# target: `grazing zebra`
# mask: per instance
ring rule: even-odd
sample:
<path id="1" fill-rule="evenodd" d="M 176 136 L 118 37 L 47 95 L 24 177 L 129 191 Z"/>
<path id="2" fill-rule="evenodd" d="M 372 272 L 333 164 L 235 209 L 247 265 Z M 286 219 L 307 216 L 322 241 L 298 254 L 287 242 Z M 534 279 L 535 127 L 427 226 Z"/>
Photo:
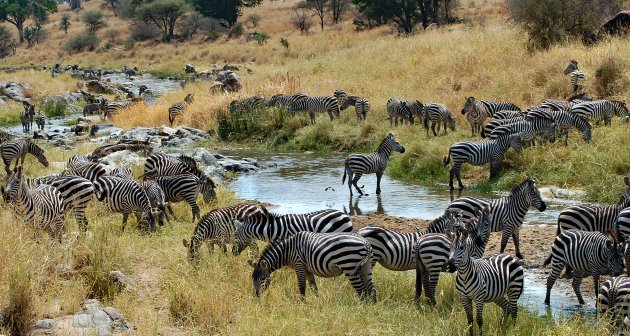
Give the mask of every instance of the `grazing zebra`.
<path id="1" fill-rule="evenodd" d="M 255 244 L 253 240 L 259 240 L 268 242 L 272 242 L 283 239 L 302 231 L 317 232 L 321 233 L 332 232 L 352 232 L 352 224 L 350 217 L 339 211 L 330 209 L 323 210 L 302 214 L 294 214 L 278 215 L 270 212 L 264 207 L 260 206 L 256 211 L 251 213 L 241 221 L 236 221 L 236 238 L 233 247 L 233 254 L 238 255 L 248 246 Z"/>
<path id="2" fill-rule="evenodd" d="M 85 214 L 85 210 L 92 199 L 95 189 L 93 184 L 88 180 L 78 176 L 46 176 L 31 180 L 25 179 L 26 185 L 36 187 L 45 184 L 56 188 L 61 193 L 62 199 L 62 205 L 65 213 L 74 210 L 75 218 L 79 228 L 86 232 L 88 221 Z"/>
<path id="3" fill-rule="evenodd" d="M 630 314 L 630 278 L 625 276 L 618 276 L 607 280 L 600 286 L 597 300 L 599 316 L 607 319 L 618 329 L 627 329 L 623 322 Z"/>
<path id="4" fill-rule="evenodd" d="M 36 230 L 46 230 L 50 236 L 61 242 L 62 235 L 65 225 L 65 219 L 62 194 L 59 190 L 52 186 L 48 185 L 40 185 L 33 189 L 28 188 L 22 175 L 21 169 L 16 169 L 15 173 L 9 174 L 6 187 L 2 187 L 2 192 L 7 203 L 12 206 L 17 215 L 27 223 L 32 223 Z"/>
<path id="5" fill-rule="evenodd" d="M 589 101 L 580 103 L 573 105 L 570 111 L 573 114 L 585 120 L 594 119 L 597 125 L 602 120 L 604 120 L 605 125 L 611 125 L 612 115 L 620 116 L 624 122 L 629 119 L 628 108 L 624 102 L 612 100 L 600 100 L 596 101 Z"/>
<path id="6" fill-rule="evenodd" d="M 44 130 L 46 119 L 45 115 L 40 111 L 39 110 L 35 118 L 35 122 L 38 127 L 39 130 L 42 131 Z"/>
<path id="7" fill-rule="evenodd" d="M 188 260 L 194 262 L 198 260 L 200 247 L 203 242 L 207 241 L 210 251 L 213 251 L 215 243 L 221 246 L 223 253 L 227 252 L 226 244 L 232 240 L 236 231 L 235 220 L 242 220 L 250 214 L 259 209 L 259 205 L 243 203 L 213 210 L 204 215 L 196 226 L 192 235 L 190 242 L 184 239 L 183 244 L 188 250 Z"/>
<path id="8" fill-rule="evenodd" d="M 90 115 L 93 115 L 100 114 L 102 106 L 100 103 L 92 103 L 85 105 L 82 112 L 84 117 L 86 117 Z"/>
<path id="9" fill-rule="evenodd" d="M 481 131 L 482 126 L 486 118 L 491 117 L 498 111 L 522 111 L 519 107 L 512 103 L 506 102 L 494 102 L 482 100 L 478 100 L 473 97 L 468 97 L 462 110 L 461 113 L 467 117 L 467 119 L 471 125 L 472 134 L 473 136 Z"/>
<path id="10" fill-rule="evenodd" d="M 515 246 L 516 256 L 521 259 L 524 258 L 520 252 L 519 233 L 520 228 L 523 224 L 524 218 L 529 208 L 533 206 L 541 212 L 546 211 L 546 204 L 542 199 L 534 178 L 530 177 L 514 187 L 509 195 L 496 199 L 488 199 L 465 197 L 454 200 L 447 208 L 454 211 L 461 211 L 464 220 L 472 219 L 479 210 L 489 206 L 491 213 L 491 223 L 490 228 L 491 232 L 495 232 L 502 231 L 502 235 L 500 253 L 503 253 L 506 247 L 510 236 L 512 236 Z"/>
<path id="11" fill-rule="evenodd" d="M 426 105 L 422 104 L 419 100 L 405 100 L 407 101 L 403 101 L 405 108 L 409 111 L 410 119 L 411 123 L 413 123 L 414 117 L 418 118 L 419 122 L 422 122 L 424 116 L 425 106 Z"/>
<path id="12" fill-rule="evenodd" d="M 30 153 L 37 158 L 37 159 L 44 167 L 48 167 L 49 163 L 45 155 L 44 150 L 29 139 L 19 139 L 15 140 L 6 141 L 0 145 L 0 152 L 7 174 L 11 173 L 10 172 L 11 161 L 16 160 L 15 168 L 24 164 L 26 155 Z"/>
<path id="13" fill-rule="evenodd" d="M 262 107 L 266 104 L 265 98 L 261 96 L 253 96 L 248 98 L 238 100 L 234 100 L 230 103 L 229 107 L 229 111 L 233 113 L 239 111 L 250 111 Z"/>
<path id="14" fill-rule="evenodd" d="M 165 194 L 160 185 L 153 180 L 145 180 L 142 184 L 143 189 L 146 193 L 150 203 L 154 220 L 161 226 L 165 225 L 164 224 L 164 219 L 165 217 L 170 224 L 170 221 L 166 212 L 166 208 L 168 204 L 166 200 Z"/>
<path id="15" fill-rule="evenodd" d="M 309 96 L 305 93 L 298 93 L 291 95 L 277 94 L 273 96 L 267 101 L 267 105 L 271 106 L 280 107 L 287 107 L 292 104 L 305 98 Z"/>
<path id="16" fill-rule="evenodd" d="M 483 307 L 485 302 L 494 302 L 503 309 L 503 319 L 505 320 L 509 314 L 515 324 L 518 311 L 517 302 L 523 290 L 524 278 L 524 268 L 519 259 L 509 255 L 503 254 L 480 258 L 473 258 L 472 253 L 473 243 L 466 228 L 458 228 L 452 242 L 449 257 L 449 262 L 453 263 L 457 268 L 455 287 L 465 309 L 470 335 L 474 335 L 473 314 L 473 300 L 476 308 L 476 321 L 481 335 L 483 324 Z"/>
<path id="17" fill-rule="evenodd" d="M 94 182 L 95 190 L 95 194 L 98 200 L 104 202 L 110 211 L 124 214 L 121 231 L 124 231 L 129 215 L 135 213 L 139 223 L 140 219 L 137 213 L 142 213 L 147 221 L 149 230 L 153 231 L 155 228 L 155 222 L 153 216 L 150 202 L 146 193 L 142 186 L 135 181 L 131 179 L 109 176 L 101 176 Z"/>
<path id="18" fill-rule="evenodd" d="M 93 162 L 89 162 L 76 166 L 69 164 L 67 165 L 67 169 L 60 174 L 63 176 L 68 176 L 73 175 L 82 177 L 94 183 L 101 177 L 107 175 L 107 170 L 103 164 Z"/>
<path id="19" fill-rule="evenodd" d="M 524 117 L 524 115 L 523 111 L 518 111 L 502 110 L 494 113 L 492 118 L 495 119 L 511 119 L 520 117 Z"/>
<path id="20" fill-rule="evenodd" d="M 555 111 L 569 111 L 573 104 L 572 102 L 563 100 L 549 99 L 545 99 L 539 106 L 539 108 L 544 109 Z"/>
<path id="21" fill-rule="evenodd" d="M 332 122 L 334 116 L 339 117 L 339 106 L 337 98 L 333 96 L 318 96 L 316 97 L 307 97 L 293 103 L 288 106 L 288 110 L 293 113 L 302 111 L 306 111 L 309 115 L 311 121 L 311 125 L 315 123 L 315 116 L 317 112 L 327 112 Z"/>
<path id="22" fill-rule="evenodd" d="M 192 222 L 200 218 L 200 209 L 197 200 L 199 194 L 201 191 L 205 203 L 209 203 L 214 198 L 216 198 L 216 193 L 213 186 L 209 186 L 197 177 L 194 175 L 187 173 L 185 174 L 162 176 L 157 176 L 151 179 L 156 182 L 164 192 L 164 196 L 167 203 L 167 208 L 171 215 L 174 216 L 174 212 L 171 206 L 171 203 L 177 203 L 185 200 L 190 206 L 192 210 Z"/>
<path id="23" fill-rule="evenodd" d="M 23 129 L 23 133 L 30 133 L 34 119 L 35 115 L 35 111 L 34 106 L 30 105 L 25 105 L 25 110 L 20 113 L 20 119 Z"/>
<path id="24" fill-rule="evenodd" d="M 111 171 L 109 175 L 111 176 L 115 176 L 123 178 L 128 178 L 133 179 L 133 176 L 131 168 L 127 167 L 116 167 Z"/>
<path id="25" fill-rule="evenodd" d="M 0 130 L 0 145 L 6 142 L 14 139 L 14 136 L 7 132 Z"/>
<path id="26" fill-rule="evenodd" d="M 453 179 L 455 175 L 458 181 L 460 190 L 464 188 L 461 178 L 461 166 L 466 162 L 477 166 L 490 163 L 490 180 L 494 179 L 498 173 L 499 165 L 508 149 L 513 148 L 520 154 L 523 148 L 523 136 L 521 133 L 508 135 L 494 139 L 489 139 L 476 142 L 462 141 L 464 142 L 457 142 L 451 145 L 448 154 L 443 160 L 445 166 L 449 164 L 452 156 L 453 161 L 453 165 L 450 171 L 449 188 L 453 190 Z"/>
<path id="27" fill-rule="evenodd" d="M 194 94 L 193 94 L 188 93 L 184 99 L 184 101 L 172 104 L 168 109 L 168 116 L 169 122 L 171 126 L 172 127 L 176 117 L 183 114 L 185 110 L 188 106 L 194 102 Z"/>
<path id="28" fill-rule="evenodd" d="M 480 133 L 482 138 L 488 138 L 492 132 L 496 129 L 501 126 L 508 125 L 516 122 L 525 120 L 525 115 L 521 115 L 513 118 L 498 119 L 494 119 L 490 120 L 487 124 L 485 124 Z"/>
<path id="29" fill-rule="evenodd" d="M 553 118 L 549 117 L 550 118 L 531 118 L 528 116 L 525 120 L 517 121 L 513 123 L 500 126 L 493 130 L 489 137 L 491 139 L 496 139 L 513 134 L 521 134 L 522 140 L 527 144 L 533 141 L 535 136 L 542 135 L 548 140 L 554 142 L 556 133 L 556 127 Z"/>
<path id="30" fill-rule="evenodd" d="M 434 103 L 430 103 L 425 106 L 424 110 L 425 110 L 422 120 L 428 136 L 429 134 L 429 122 L 431 122 L 431 129 L 435 137 L 440 129 L 440 123 L 443 122 L 444 124 L 444 134 L 447 135 L 447 125 L 452 131 L 456 131 L 456 120 L 454 116 L 448 109 L 445 105 L 441 104 Z M 437 133 L 435 128 L 437 123 Z"/>
<path id="31" fill-rule="evenodd" d="M 260 295 L 270 284 L 270 276 L 272 272 L 285 266 L 293 267 L 297 275 L 299 291 L 303 298 L 305 294 L 307 280 L 317 295 L 317 288 L 315 276 L 324 277 L 333 277 L 344 274 L 360 297 L 369 297 L 374 301 L 376 296 L 376 292 L 373 285 L 370 260 L 372 256 L 372 248 L 366 240 L 357 234 L 349 233 L 318 233 L 301 231 L 286 239 L 272 243 L 264 249 L 258 261 L 251 264 L 254 268 L 252 275 L 253 283 L 256 296 Z"/>
<path id="32" fill-rule="evenodd" d="M 565 139 L 565 145 L 568 145 L 568 137 L 570 128 L 573 127 L 581 131 L 583 140 L 588 143 L 592 140 L 592 126 L 585 120 L 569 112 L 565 111 L 551 111 L 549 112 L 554 120 L 556 127 L 559 131 L 560 136 L 564 135 Z"/>
<path id="33" fill-rule="evenodd" d="M 570 75 L 570 79 L 572 88 L 574 93 L 578 91 L 583 89 L 583 85 L 585 74 L 578 69 L 578 62 L 575 60 L 571 60 L 567 66 L 564 71 L 564 75 Z"/>
<path id="34" fill-rule="evenodd" d="M 352 184 L 361 196 L 363 193 L 357 184 L 359 179 L 366 174 L 376 173 L 377 179 L 377 185 L 376 194 L 381 194 L 380 182 L 392 151 L 397 151 L 401 153 L 405 153 L 405 148 L 396 140 L 393 133 L 389 133 L 382 141 L 376 152 L 368 154 L 351 154 L 345 161 L 344 174 L 342 180 L 342 186 L 345 182 L 347 174 L 348 176 L 348 186 L 352 197 Z"/>
<path id="35" fill-rule="evenodd" d="M 398 124 L 398 119 L 400 118 L 402 124 L 403 122 L 413 124 L 413 116 L 410 108 L 408 108 L 406 101 L 402 101 L 396 98 L 389 98 L 387 102 L 387 108 L 388 118 L 390 123 L 390 127 L 393 126 L 393 122 L 397 128 Z"/>
<path id="36" fill-rule="evenodd" d="M 579 287 L 584 277 L 591 275 L 594 282 L 595 296 L 597 296 L 599 285 L 600 275 L 607 274 L 617 276 L 623 271 L 623 255 L 624 245 L 618 236 L 616 230 L 611 229 L 607 234 L 577 230 L 567 230 L 560 233 L 555 239 L 550 256 L 544 261 L 543 267 L 552 264 L 552 269 L 547 280 L 547 288 L 545 300 L 546 305 L 550 305 L 550 295 L 552 287 L 559 276 L 565 265 L 573 269 L 575 276 L 572 281 L 572 285 L 580 305 L 585 304 Z"/>

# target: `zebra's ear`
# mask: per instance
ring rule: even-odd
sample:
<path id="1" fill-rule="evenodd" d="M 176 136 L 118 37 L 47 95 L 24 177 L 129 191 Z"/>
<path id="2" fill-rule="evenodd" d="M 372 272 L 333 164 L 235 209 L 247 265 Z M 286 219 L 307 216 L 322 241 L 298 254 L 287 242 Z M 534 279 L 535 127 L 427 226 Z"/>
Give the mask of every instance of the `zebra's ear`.
<path id="1" fill-rule="evenodd" d="M 624 184 L 625 182 L 626 186 L 630 187 L 630 177 L 626 176 L 624 179 Z"/>
<path id="2" fill-rule="evenodd" d="M 185 239 L 183 239 L 182 242 L 184 246 L 184 247 L 189 248 L 189 246 L 190 246 L 188 241 Z"/>

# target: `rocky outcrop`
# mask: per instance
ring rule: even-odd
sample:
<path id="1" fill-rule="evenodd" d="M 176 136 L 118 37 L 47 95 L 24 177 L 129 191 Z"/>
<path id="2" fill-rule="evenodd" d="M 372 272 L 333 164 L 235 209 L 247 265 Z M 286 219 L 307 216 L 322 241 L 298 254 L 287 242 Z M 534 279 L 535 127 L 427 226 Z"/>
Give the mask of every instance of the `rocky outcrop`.
<path id="1" fill-rule="evenodd" d="M 26 92 L 29 88 L 27 84 L 24 84 L 11 82 L 1 83 L 0 81 L 0 95 L 5 96 L 15 101 L 19 102 L 28 101 L 31 105 L 33 101 L 26 97 Z"/>
<path id="2" fill-rule="evenodd" d="M 52 319 L 45 319 L 39 320 L 34 323 L 31 335 L 91 335 L 108 336 L 128 331 L 130 327 L 128 322 L 118 310 L 112 307 L 104 307 L 99 300 L 89 299 L 83 305 L 81 311 L 73 315 L 68 315 Z"/>

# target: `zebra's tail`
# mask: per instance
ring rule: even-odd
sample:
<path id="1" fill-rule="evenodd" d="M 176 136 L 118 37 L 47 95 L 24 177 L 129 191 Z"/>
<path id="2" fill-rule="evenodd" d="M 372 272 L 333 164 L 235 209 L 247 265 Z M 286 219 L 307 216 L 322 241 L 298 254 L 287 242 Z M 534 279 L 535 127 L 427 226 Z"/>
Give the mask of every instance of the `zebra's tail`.
<path id="1" fill-rule="evenodd" d="M 427 111 L 425 111 L 424 115 L 422 116 L 422 120 L 424 128 L 428 130 L 429 126 L 429 119 L 427 114 L 429 114 L 425 112 Z"/>
<path id="2" fill-rule="evenodd" d="M 346 159 L 344 166 L 344 173 L 342 179 L 342 185 L 344 185 L 346 179 L 348 166 L 347 164 L 347 160 Z"/>
<path id="3" fill-rule="evenodd" d="M 370 267 L 371 265 L 370 263 L 373 257 L 373 252 L 371 244 L 369 242 L 365 241 L 365 246 L 367 250 L 367 254 L 364 259 L 361 260 L 357 265 L 353 271 L 352 275 L 357 275 L 361 273 L 365 266 L 366 267 Z"/>
<path id="4" fill-rule="evenodd" d="M 449 165 L 451 157 L 451 148 L 449 148 L 449 151 L 447 156 L 443 158 L 443 161 L 445 166 Z"/>

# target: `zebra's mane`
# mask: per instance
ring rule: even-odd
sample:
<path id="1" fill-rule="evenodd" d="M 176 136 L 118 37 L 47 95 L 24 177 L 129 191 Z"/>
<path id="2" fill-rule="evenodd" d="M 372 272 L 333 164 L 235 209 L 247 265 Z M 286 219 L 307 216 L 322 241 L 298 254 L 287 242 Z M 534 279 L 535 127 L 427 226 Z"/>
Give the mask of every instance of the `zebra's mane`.
<path id="1" fill-rule="evenodd" d="M 524 180 L 524 181 L 512 188 L 511 193 L 512 194 L 513 194 L 523 189 L 527 186 L 532 182 L 535 182 L 535 180 L 530 177 Z"/>
<path id="2" fill-rule="evenodd" d="M 27 144 L 29 145 L 29 149 L 32 153 L 36 155 L 40 154 L 44 154 L 44 150 L 36 144 L 30 141 L 30 139 L 28 139 Z"/>

